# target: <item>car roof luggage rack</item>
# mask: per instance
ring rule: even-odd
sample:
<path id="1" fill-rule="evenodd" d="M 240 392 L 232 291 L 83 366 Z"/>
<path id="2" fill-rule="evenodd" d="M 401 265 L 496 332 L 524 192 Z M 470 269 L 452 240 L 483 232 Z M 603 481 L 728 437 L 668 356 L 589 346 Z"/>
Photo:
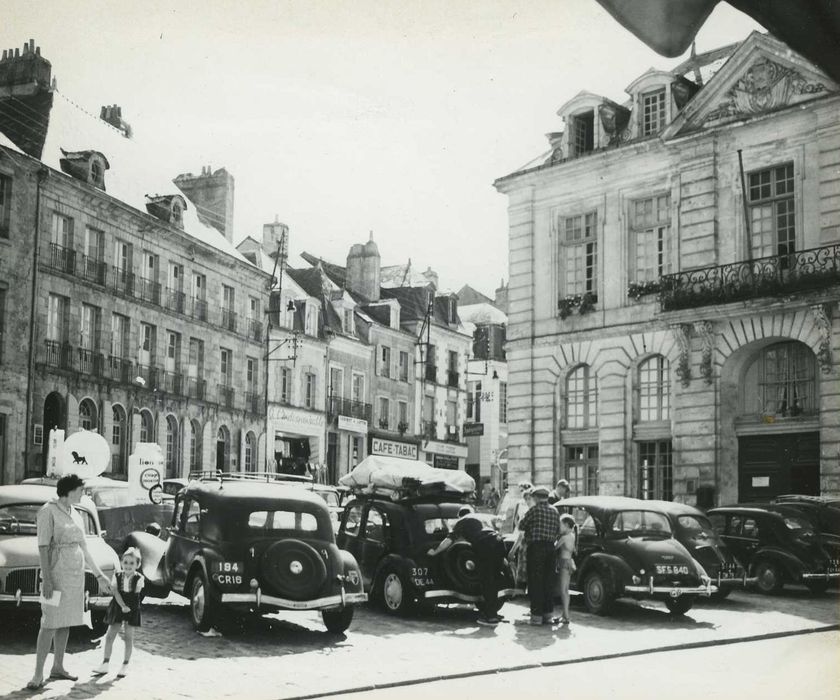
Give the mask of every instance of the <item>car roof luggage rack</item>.
<path id="1" fill-rule="evenodd" d="M 272 472 L 224 472 L 220 470 L 206 470 L 202 471 L 189 472 L 189 480 L 208 481 L 221 481 L 274 482 L 307 485 L 313 485 L 313 479 L 308 476 L 288 474 Z"/>
<path id="2" fill-rule="evenodd" d="M 471 499 L 472 493 L 468 493 L 446 489 L 446 485 L 441 482 L 424 483 L 415 478 L 403 477 L 400 487 L 387 487 L 370 484 L 365 486 L 350 486 L 351 494 L 357 497 L 373 497 L 386 498 L 395 502 L 414 501 L 438 501 L 444 498 L 449 501 L 466 502 Z"/>

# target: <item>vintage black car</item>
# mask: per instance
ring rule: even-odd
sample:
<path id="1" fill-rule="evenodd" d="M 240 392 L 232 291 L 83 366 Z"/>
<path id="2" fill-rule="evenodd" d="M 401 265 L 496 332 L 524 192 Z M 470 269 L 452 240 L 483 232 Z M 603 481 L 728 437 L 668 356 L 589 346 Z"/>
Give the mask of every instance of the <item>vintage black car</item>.
<path id="1" fill-rule="evenodd" d="M 224 621 L 227 616 L 283 610 L 320 610 L 326 628 L 332 633 L 344 632 L 351 623 L 355 604 L 366 601 L 359 568 L 352 555 L 336 547 L 330 515 L 324 500 L 309 490 L 273 481 L 269 475 L 262 481 L 233 474 L 217 474 L 191 481 L 176 497 L 172 525 L 165 540 L 146 532 L 131 533 L 126 544 L 139 547 L 143 556 L 143 574 L 148 579 L 147 594 L 164 597 L 171 589 L 188 597 L 193 625 L 203 631 Z"/>
<path id="2" fill-rule="evenodd" d="M 803 583 L 814 593 L 824 592 L 831 581 L 840 579 L 840 545 L 826 540 L 819 535 L 810 519 L 794 506 L 782 504 L 751 504 L 720 507 L 709 511 L 709 518 L 714 528 L 738 558 L 746 564 L 751 575 L 756 577 L 756 587 L 764 594 L 775 594 L 780 592 L 786 583 Z"/>
<path id="3" fill-rule="evenodd" d="M 408 498 L 396 501 L 383 497 L 352 497 L 345 506 L 337 538 L 338 546 L 354 555 L 360 565 L 365 588 L 374 600 L 391 613 L 404 613 L 416 603 L 475 602 L 479 600 L 480 584 L 473 549 L 465 542 L 456 542 L 443 553 L 435 557 L 428 556 L 428 550 L 436 546 L 445 538 L 456 521 L 462 502 L 431 497 Z M 512 578 L 508 572 L 499 594 L 499 603 L 524 592 L 516 589 Z"/>
<path id="4" fill-rule="evenodd" d="M 808 516 L 815 524 L 821 535 L 827 539 L 840 541 L 840 499 L 827 497 L 792 494 L 779 496 L 771 502 L 775 504 L 782 504 L 795 507 Z"/>
<path id="5" fill-rule="evenodd" d="M 747 570 L 717 533 L 706 515 L 698 509 L 689 505 L 669 501 L 649 500 L 647 504 L 663 513 L 669 518 L 674 536 L 702 566 L 719 590 L 712 596 L 719 599 L 727 597 L 736 588 L 743 588 L 756 582 L 754 577 L 749 577 Z"/>
<path id="6" fill-rule="evenodd" d="M 577 569 L 572 578 L 572 587 L 582 592 L 587 610 L 600 615 L 608 614 L 617 598 L 624 597 L 661 600 L 673 614 L 683 614 L 689 611 L 699 596 L 708 597 L 718 590 L 702 567 L 682 544 L 674 538 L 669 518 L 647 501 L 623 497 L 592 496 L 569 498 L 555 504 L 559 511 L 572 514 L 579 526 L 578 551 L 575 557 Z"/>

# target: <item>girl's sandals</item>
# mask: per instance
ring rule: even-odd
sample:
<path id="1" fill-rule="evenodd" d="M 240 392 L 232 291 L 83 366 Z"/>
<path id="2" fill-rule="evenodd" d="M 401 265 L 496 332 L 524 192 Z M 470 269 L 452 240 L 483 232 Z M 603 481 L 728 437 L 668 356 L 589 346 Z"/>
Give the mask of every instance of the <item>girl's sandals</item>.
<path id="1" fill-rule="evenodd" d="M 45 686 L 46 680 L 42 678 L 40 681 L 31 680 L 26 684 L 25 689 L 34 691 L 38 690 Z"/>

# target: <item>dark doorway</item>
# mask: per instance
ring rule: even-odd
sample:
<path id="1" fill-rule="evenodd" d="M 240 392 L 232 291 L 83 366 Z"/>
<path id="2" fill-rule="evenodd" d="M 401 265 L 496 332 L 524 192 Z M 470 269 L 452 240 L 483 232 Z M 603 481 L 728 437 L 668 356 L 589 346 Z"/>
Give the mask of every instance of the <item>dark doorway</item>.
<path id="1" fill-rule="evenodd" d="M 328 484 L 337 484 L 338 449 L 338 434 L 329 431 L 328 435 L 327 452 Z"/>
<path id="2" fill-rule="evenodd" d="M 302 475 L 308 474 L 306 466 L 309 461 L 311 456 L 309 438 L 291 438 L 283 437 L 278 439 L 283 443 L 282 447 L 282 451 L 275 451 L 275 459 L 279 473 Z"/>
<path id="3" fill-rule="evenodd" d="M 756 502 L 765 501 L 781 494 L 793 493 L 811 495 L 820 495 L 819 432 L 748 436 L 739 438 L 739 502 Z"/>
<path id="4" fill-rule="evenodd" d="M 229 471 L 230 447 L 230 434 L 226 426 L 221 426 L 217 433 L 216 466 L 216 470 L 224 472 Z"/>
<path id="5" fill-rule="evenodd" d="M 43 422 L 43 449 L 44 457 L 41 461 L 42 468 L 45 468 L 51 431 L 56 428 L 66 430 L 65 404 L 63 397 L 56 392 L 52 392 L 46 398 L 44 403 Z"/>

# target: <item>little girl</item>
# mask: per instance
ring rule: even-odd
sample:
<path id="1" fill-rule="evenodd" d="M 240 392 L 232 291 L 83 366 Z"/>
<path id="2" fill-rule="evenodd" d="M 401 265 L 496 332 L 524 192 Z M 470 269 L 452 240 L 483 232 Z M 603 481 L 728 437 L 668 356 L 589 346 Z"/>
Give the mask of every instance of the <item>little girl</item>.
<path id="1" fill-rule="evenodd" d="M 569 624 L 569 606 L 570 596 L 569 591 L 570 579 L 576 568 L 573 556 L 577 547 L 577 526 L 572 515 L 568 514 L 561 515 L 560 521 L 559 555 L 558 564 L 560 591 L 563 612 L 560 624 Z"/>
<path id="2" fill-rule="evenodd" d="M 141 554 L 137 548 L 131 546 L 123 553 L 121 561 L 122 571 L 115 574 L 111 582 L 113 596 L 106 614 L 106 621 L 109 625 L 105 640 L 103 662 L 92 672 L 96 675 L 103 675 L 109 672 L 109 663 L 114 641 L 121 628 L 124 630 L 125 655 L 124 661 L 117 674 L 118 678 L 126 676 L 133 649 L 134 637 L 134 628 L 140 626 L 140 607 L 144 582 L 144 578 L 138 571 L 141 564 Z"/>

